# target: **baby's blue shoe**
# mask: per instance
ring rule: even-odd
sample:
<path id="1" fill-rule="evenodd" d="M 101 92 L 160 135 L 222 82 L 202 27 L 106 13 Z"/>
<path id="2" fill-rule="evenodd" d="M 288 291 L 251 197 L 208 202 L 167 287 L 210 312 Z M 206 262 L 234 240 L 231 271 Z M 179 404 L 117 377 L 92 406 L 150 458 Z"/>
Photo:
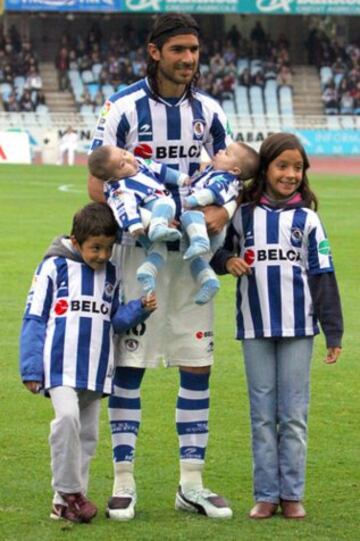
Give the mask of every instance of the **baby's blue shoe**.
<path id="1" fill-rule="evenodd" d="M 183 258 L 185 260 L 191 259 L 195 257 L 203 255 L 208 253 L 210 249 L 209 239 L 205 237 L 200 236 L 198 237 L 192 237 L 190 245 L 185 252 Z"/>
<path id="2" fill-rule="evenodd" d="M 158 224 L 149 230 L 148 236 L 151 242 L 172 242 L 180 240 L 182 236 L 181 232 L 177 229 L 168 227 L 162 224 Z"/>
<path id="3" fill-rule="evenodd" d="M 220 287 L 220 282 L 216 279 L 212 278 L 204 282 L 199 290 L 195 296 L 195 303 L 199 305 L 203 305 L 207 303 L 215 296 L 218 291 Z"/>
<path id="4" fill-rule="evenodd" d="M 137 280 L 140 282 L 145 293 L 150 293 L 155 290 L 156 287 L 156 283 L 155 278 L 152 274 L 143 272 L 137 272 Z"/>

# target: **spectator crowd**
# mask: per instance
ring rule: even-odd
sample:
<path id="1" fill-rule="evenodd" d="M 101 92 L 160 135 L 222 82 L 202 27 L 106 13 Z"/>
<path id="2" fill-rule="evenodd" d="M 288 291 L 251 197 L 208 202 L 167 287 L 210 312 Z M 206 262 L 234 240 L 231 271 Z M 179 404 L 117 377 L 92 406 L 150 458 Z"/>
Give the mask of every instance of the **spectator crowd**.
<path id="1" fill-rule="evenodd" d="M 143 77 L 146 72 L 146 34 L 130 25 L 123 27 L 121 32 L 104 37 L 99 25 L 95 23 L 85 35 L 73 35 L 63 32 L 54 61 L 57 74 L 59 91 L 72 91 L 78 111 L 86 113 L 97 112 L 109 95 Z M 289 53 L 290 47 L 288 40 L 283 34 L 274 39 L 266 33 L 260 22 L 256 22 L 247 39 L 243 36 L 234 24 L 225 35 L 223 41 L 204 36 L 202 48 L 199 87 L 221 102 L 232 100 L 237 113 L 235 90 L 239 85 L 248 89 L 254 86 L 260 88 L 263 93 L 268 81 L 273 81 L 278 90 L 284 86 L 293 88 L 293 70 Z M 320 75 L 324 108 L 327 114 L 360 114 L 360 44 L 355 42 L 343 45 L 318 28 L 313 28 L 310 32 L 307 41 L 309 63 L 317 67 Z M 10 112 L 23 112 L 39 111 L 47 105 L 39 68 L 38 56 L 29 40 L 23 40 L 13 24 L 7 33 L 0 31 L 0 85 L 3 108 Z"/>
<path id="2" fill-rule="evenodd" d="M 310 33 L 308 42 L 309 54 L 309 62 L 315 65 L 319 70 L 322 89 L 322 100 L 326 114 L 338 114 L 345 115 L 360 114 L 360 41 L 354 41 L 343 45 L 336 39 L 332 40 L 323 32 L 315 29 Z"/>
<path id="3" fill-rule="evenodd" d="M 29 40 L 22 40 L 14 24 L 6 34 L 2 29 L 0 32 L 0 88 L 4 109 L 10 112 L 29 112 L 38 110 L 45 105 L 46 100 L 43 90 L 43 82 L 39 72 L 39 68 L 38 57 L 34 50 Z"/>

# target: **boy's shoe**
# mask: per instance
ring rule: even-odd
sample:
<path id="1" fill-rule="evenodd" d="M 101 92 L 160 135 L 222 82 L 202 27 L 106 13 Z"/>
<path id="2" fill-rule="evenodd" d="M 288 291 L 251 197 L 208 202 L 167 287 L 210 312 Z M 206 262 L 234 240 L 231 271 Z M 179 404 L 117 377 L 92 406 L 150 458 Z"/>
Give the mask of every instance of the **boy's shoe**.
<path id="1" fill-rule="evenodd" d="M 175 509 L 185 511 L 202 514 L 210 518 L 221 518 L 223 519 L 232 517 L 233 513 L 227 501 L 221 496 L 205 488 L 183 492 L 180 486 L 176 494 Z"/>
<path id="2" fill-rule="evenodd" d="M 133 519 L 135 515 L 135 507 L 137 499 L 136 492 L 131 489 L 122 489 L 117 492 L 109 499 L 106 511 L 106 515 L 109 519 L 121 521 L 125 521 Z"/>
<path id="3" fill-rule="evenodd" d="M 90 522 L 93 517 L 97 514 L 97 507 L 81 493 L 75 493 L 69 494 L 60 492 L 59 494 L 67 505 L 69 512 L 78 516 L 81 522 Z"/>
<path id="4" fill-rule="evenodd" d="M 70 508 L 66 505 L 58 504 L 53 504 L 52 509 L 50 514 L 50 518 L 54 520 L 67 520 L 72 522 L 79 523 L 81 522 L 79 515 L 75 512 L 69 509 Z"/>
<path id="5" fill-rule="evenodd" d="M 202 284 L 200 288 L 196 294 L 194 299 L 196 304 L 203 305 L 207 303 L 215 296 L 218 291 L 220 287 L 220 281 L 216 278 L 212 278 L 207 280 Z"/>

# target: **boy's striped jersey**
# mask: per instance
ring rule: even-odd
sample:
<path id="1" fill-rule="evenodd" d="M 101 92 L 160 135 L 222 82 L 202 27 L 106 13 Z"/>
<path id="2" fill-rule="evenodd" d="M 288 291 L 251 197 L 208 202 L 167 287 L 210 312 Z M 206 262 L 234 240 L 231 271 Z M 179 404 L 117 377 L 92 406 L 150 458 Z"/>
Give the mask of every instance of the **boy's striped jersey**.
<path id="1" fill-rule="evenodd" d="M 262 205 L 242 205 L 235 213 L 232 225 L 240 239 L 239 254 L 252 268 L 251 275 L 240 277 L 237 286 L 237 338 L 283 337 L 316 335 L 319 331 L 314 313 L 307 275 L 334 271 L 331 253 L 326 234 L 316 213 L 308 208 L 275 209 Z"/>
<path id="2" fill-rule="evenodd" d="M 28 367 L 43 365 L 44 377 L 43 385 L 45 389 L 60 385 L 68 386 L 78 389 L 87 389 L 107 393 L 111 393 L 111 382 L 113 370 L 113 353 L 111 317 L 118 305 L 118 278 L 115 266 L 109 261 L 103 270 L 95 271 L 83 262 L 75 261 L 62 257 L 49 257 L 43 261 L 36 272 L 28 298 L 24 319 L 24 332 L 22 338 L 22 348 L 27 352 L 26 363 Z"/>
<path id="3" fill-rule="evenodd" d="M 231 142 L 231 138 L 225 115 L 219 104 L 211 97 L 200 91 L 194 91 L 192 100 L 184 97 L 177 99 L 163 99 L 159 97 L 155 99 L 150 89 L 147 79 L 143 79 L 116 93 L 107 100 L 100 114 L 92 143 L 90 152 L 97 147 L 106 144 L 124 148 L 143 158 L 151 158 L 166 164 L 191 176 L 198 169 L 201 162 L 201 150 L 204 145 L 210 157 Z"/>

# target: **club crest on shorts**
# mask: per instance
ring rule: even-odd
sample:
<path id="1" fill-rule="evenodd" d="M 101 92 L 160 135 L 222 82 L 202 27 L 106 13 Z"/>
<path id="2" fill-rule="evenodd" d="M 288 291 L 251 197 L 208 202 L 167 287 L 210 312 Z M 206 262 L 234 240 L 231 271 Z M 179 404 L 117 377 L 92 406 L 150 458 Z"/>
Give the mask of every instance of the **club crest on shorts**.
<path id="1" fill-rule="evenodd" d="M 139 342 L 137 340 L 133 339 L 127 339 L 125 342 L 125 347 L 127 351 L 133 352 L 137 350 L 139 346 Z"/>
<path id="2" fill-rule="evenodd" d="M 197 119 L 193 121 L 193 130 L 194 138 L 198 140 L 202 140 L 205 130 L 205 123 L 203 120 Z"/>

